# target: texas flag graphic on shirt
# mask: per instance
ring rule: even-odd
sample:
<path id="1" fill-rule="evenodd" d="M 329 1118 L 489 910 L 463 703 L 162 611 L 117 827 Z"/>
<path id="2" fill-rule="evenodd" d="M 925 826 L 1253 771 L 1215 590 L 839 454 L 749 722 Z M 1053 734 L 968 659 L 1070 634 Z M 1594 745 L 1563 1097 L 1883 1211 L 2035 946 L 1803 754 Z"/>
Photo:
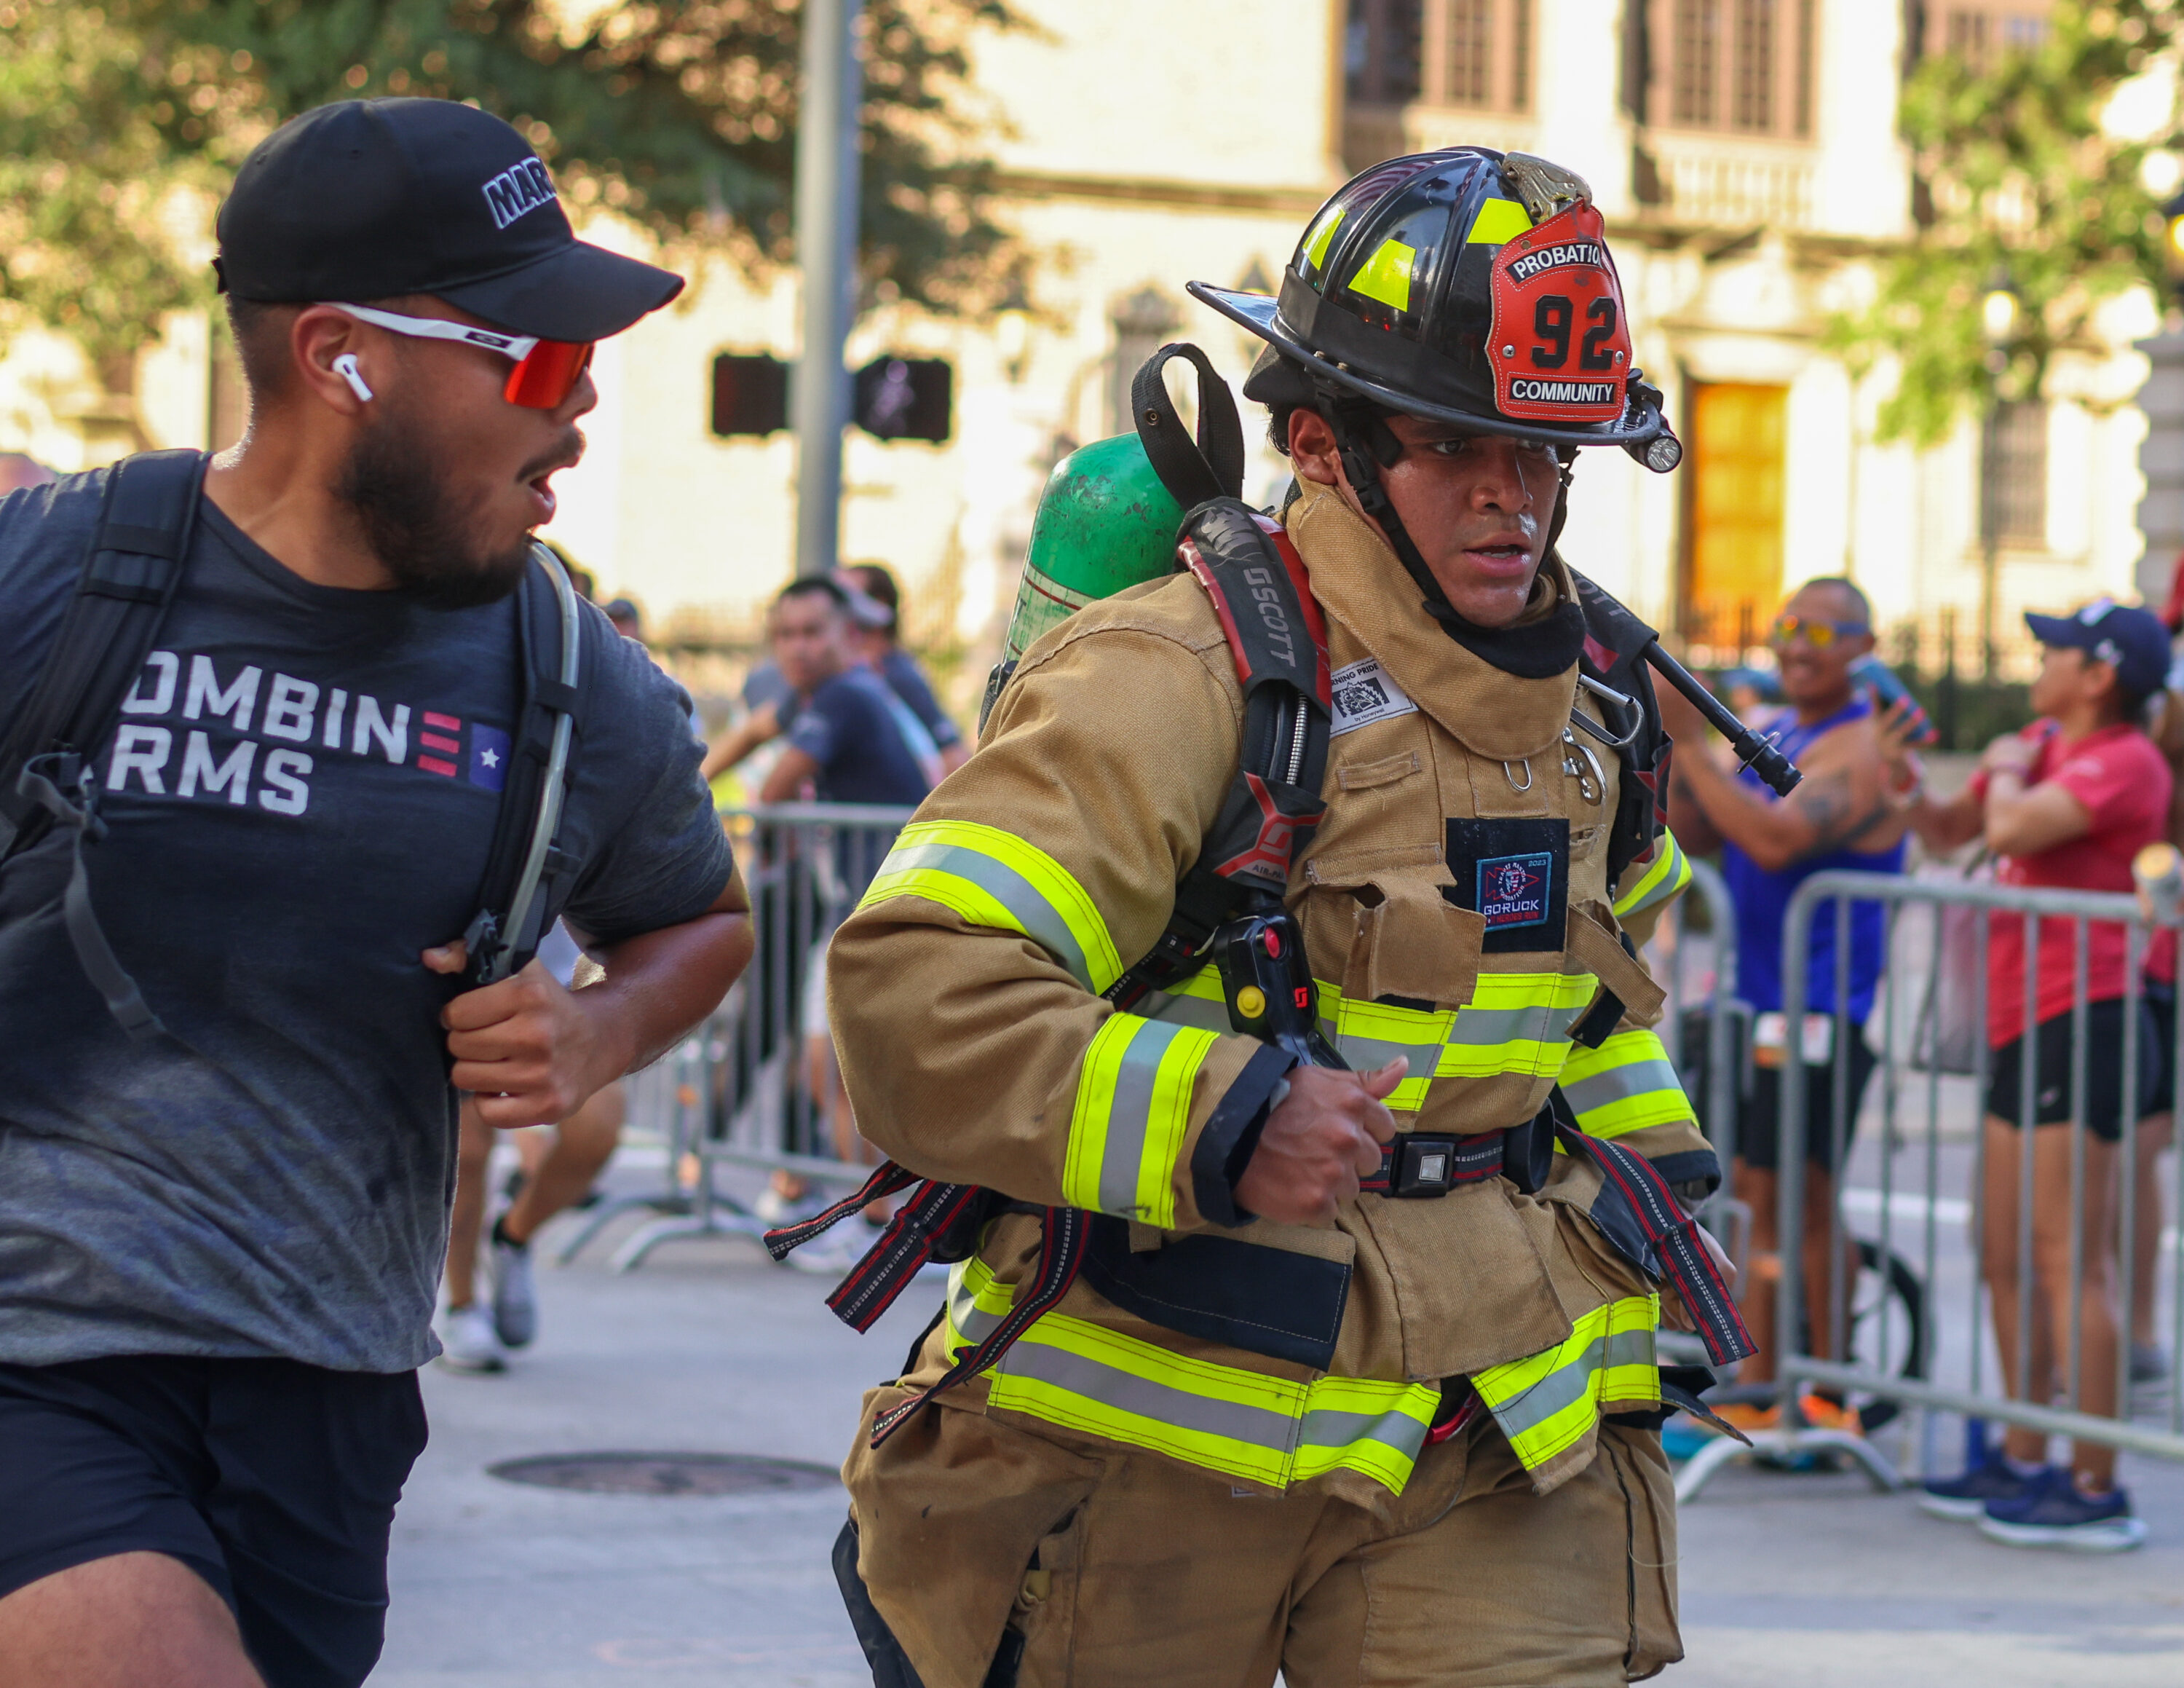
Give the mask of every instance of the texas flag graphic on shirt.
<path id="1" fill-rule="evenodd" d="M 506 731 L 474 720 L 466 726 L 462 718 L 427 710 L 422 713 L 416 767 L 450 780 L 466 771 L 470 784 L 497 792 L 504 788 L 511 739 Z"/>

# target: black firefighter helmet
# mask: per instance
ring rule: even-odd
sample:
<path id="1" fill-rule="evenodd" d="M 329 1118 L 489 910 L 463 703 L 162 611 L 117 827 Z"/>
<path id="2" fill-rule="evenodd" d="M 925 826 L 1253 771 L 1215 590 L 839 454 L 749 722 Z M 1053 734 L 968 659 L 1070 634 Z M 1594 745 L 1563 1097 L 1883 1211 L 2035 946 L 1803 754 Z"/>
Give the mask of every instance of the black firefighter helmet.
<path id="1" fill-rule="evenodd" d="M 1631 365 L 1631 343 L 1618 276 L 1589 187 L 1578 176 L 1539 158 L 1457 147 L 1391 159 L 1359 174 L 1327 201 L 1305 232 L 1274 298 L 1190 282 L 1189 292 L 1269 344 L 1243 388 L 1247 398 L 1273 405 L 1353 396 L 1388 410 L 1558 446 L 1618 445 L 1658 472 L 1673 468 L 1682 453 L 1663 417 L 1661 396 Z"/>

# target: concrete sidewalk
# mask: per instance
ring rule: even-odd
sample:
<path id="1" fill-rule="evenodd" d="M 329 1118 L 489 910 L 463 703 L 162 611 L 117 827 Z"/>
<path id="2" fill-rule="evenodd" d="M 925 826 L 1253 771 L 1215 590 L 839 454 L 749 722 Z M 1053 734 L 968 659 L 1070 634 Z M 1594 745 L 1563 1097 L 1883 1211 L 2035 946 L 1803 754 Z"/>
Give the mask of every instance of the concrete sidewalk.
<path id="1" fill-rule="evenodd" d="M 527 1455 L 607 1450 L 736 1452 L 837 1465 L 853 1431 L 861 1389 L 891 1373 L 939 1297 L 921 1285 L 867 1338 L 848 1333 L 822 1306 L 827 1282 L 768 1266 L 753 1244 L 726 1238 L 669 1244 L 638 1273 L 609 1276 L 603 1243 L 572 1269 L 540 1271 L 543 1334 L 502 1377 L 426 1376 L 433 1440 L 414 1476 L 394 1529 L 393 1618 L 376 1688 L 601 1688 L 642 1681 L 738 1688 L 863 1688 L 871 1681 L 840 1609 L 827 1557 L 844 1512 L 839 1489 L 734 1498 L 591 1495 L 517 1485 L 487 1475 L 488 1464 Z M 1682 1514 L 1682 1579 L 1687 1661 L 1660 1679 L 1680 1688 L 1797 1688 L 1887 1683 L 1893 1688 L 2173 1688 L 2184 1680 L 2184 1469 L 2126 1457 L 2123 1474 L 2152 1530 L 2148 1546 L 2128 1556 L 2086 1557 L 2010 1550 L 1919 1513 L 1908 1497 L 1875 1495 L 1858 1477 L 1729 1470 Z"/>

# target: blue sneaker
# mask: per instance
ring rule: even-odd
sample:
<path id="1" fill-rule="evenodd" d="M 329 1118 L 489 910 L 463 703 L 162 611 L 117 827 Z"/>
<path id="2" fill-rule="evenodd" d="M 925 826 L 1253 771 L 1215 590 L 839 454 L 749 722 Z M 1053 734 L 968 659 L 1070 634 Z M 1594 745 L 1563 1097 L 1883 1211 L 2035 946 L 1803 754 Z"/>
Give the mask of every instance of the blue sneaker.
<path id="1" fill-rule="evenodd" d="M 2120 1487 L 2098 1497 L 2087 1497 L 2077 1489 L 2068 1470 L 2051 1467 L 2014 1499 L 1990 1501 L 1979 1526 L 1983 1535 L 2009 1545 L 2092 1552 L 2116 1552 L 2135 1548 L 2145 1540 L 2145 1525 L 2132 1514 L 2126 1492 Z"/>
<path id="2" fill-rule="evenodd" d="M 1982 1463 L 1956 1478 L 1930 1481 L 1924 1484 L 1917 1501 L 1921 1509 L 1934 1516 L 1958 1521 L 1977 1521 L 1986 1515 L 1991 1502 L 2016 1501 L 2044 1479 L 2050 1467 L 2030 1477 L 2021 1477 L 2011 1469 L 1999 1452 L 1990 1451 Z"/>

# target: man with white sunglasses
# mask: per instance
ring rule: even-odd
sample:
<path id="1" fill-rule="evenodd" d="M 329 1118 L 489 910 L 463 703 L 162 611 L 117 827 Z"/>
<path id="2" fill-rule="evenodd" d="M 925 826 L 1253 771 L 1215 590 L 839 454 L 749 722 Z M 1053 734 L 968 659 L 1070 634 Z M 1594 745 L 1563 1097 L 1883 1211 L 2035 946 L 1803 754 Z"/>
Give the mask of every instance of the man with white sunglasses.
<path id="1" fill-rule="evenodd" d="M 322 107 L 276 131 L 246 161 L 219 216 L 220 271 L 252 400 L 244 442 L 207 463 L 167 461 L 187 521 L 116 527 L 128 467 L 72 477 L 0 500 L 0 760 L 44 707 L 35 690 L 98 557 L 178 557 L 178 584 L 109 729 L 0 770 L 11 787 L 65 757 L 81 808 L 40 836 L 10 822 L 0 861 L 0 1682 L 65 1688 L 355 1688 L 381 1649 L 391 1512 L 426 1434 L 415 1370 L 429 1359 L 462 1092 L 496 1127 L 554 1121 L 677 1038 L 717 1003 L 751 954 L 747 901 L 701 780 L 683 691 L 588 605 L 575 613 L 576 686 L 528 658 L 518 625 L 550 582 L 530 537 L 554 513 L 553 476 L 581 456 L 591 348 L 674 297 L 678 277 L 575 240 L 543 165 L 508 124 L 452 101 L 381 100 Z M 571 992 L 534 960 L 509 977 L 478 976 L 462 934 L 493 950 L 481 910 L 499 829 L 513 798 L 543 671 L 578 726 L 542 919 L 562 918 L 606 970 L 603 982 Z M 78 929 L 86 897 L 108 948 L 103 971 Z"/>

